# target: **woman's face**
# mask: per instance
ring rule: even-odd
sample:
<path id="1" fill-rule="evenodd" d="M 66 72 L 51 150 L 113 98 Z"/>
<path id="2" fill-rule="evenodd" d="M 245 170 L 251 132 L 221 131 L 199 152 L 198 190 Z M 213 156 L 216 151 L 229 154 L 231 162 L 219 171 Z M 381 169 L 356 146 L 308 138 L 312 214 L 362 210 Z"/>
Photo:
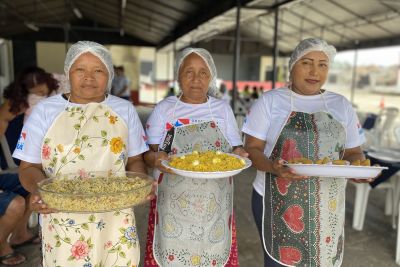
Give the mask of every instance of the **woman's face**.
<path id="1" fill-rule="evenodd" d="M 321 89 L 327 78 L 329 62 L 328 58 L 324 52 L 318 51 L 315 51 L 305 54 L 301 59 L 296 62 L 292 69 L 291 74 L 292 90 L 298 94 L 307 95 L 314 95 L 319 93 Z"/>
<path id="2" fill-rule="evenodd" d="M 106 89 L 109 77 L 108 71 L 106 67 L 99 58 L 94 55 L 90 53 L 84 53 L 74 62 L 70 69 L 69 73 L 69 77 L 71 88 L 71 101 L 77 103 L 81 104 L 85 104 L 91 102 L 100 102 L 104 100 L 105 96 Z"/>
<path id="3" fill-rule="evenodd" d="M 185 58 L 180 68 L 179 73 L 179 80 L 180 84 L 183 94 L 181 100 L 185 102 L 194 104 L 203 103 L 207 101 L 207 93 L 209 84 L 211 79 L 211 75 L 206 63 L 198 54 L 192 53 Z"/>
<path id="4" fill-rule="evenodd" d="M 48 96 L 49 94 L 49 89 L 46 83 L 41 83 L 43 84 L 39 84 L 29 89 L 28 90 L 29 94 L 32 94 L 40 96 Z"/>

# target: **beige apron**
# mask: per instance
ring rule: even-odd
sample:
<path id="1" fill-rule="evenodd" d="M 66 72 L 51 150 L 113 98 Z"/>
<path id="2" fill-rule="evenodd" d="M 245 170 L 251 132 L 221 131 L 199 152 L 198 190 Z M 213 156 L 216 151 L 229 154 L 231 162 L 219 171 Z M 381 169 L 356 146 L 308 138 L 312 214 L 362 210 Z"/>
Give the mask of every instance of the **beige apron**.
<path id="1" fill-rule="evenodd" d="M 153 245 L 154 257 L 159 266 L 224 266 L 227 262 L 231 253 L 233 187 L 232 178 L 210 179 L 197 179 L 164 173 L 163 177 L 158 186 L 156 220 Z M 168 133 L 160 149 L 170 154 L 185 154 L 194 151 L 219 150 L 225 152 L 231 152 L 232 148 L 216 124 L 213 120 L 194 124 L 187 124 L 183 120 L 177 119 L 174 127 Z M 212 117 L 212 113 L 209 105 L 210 112 Z"/>
<path id="2" fill-rule="evenodd" d="M 51 176 L 63 173 L 76 173 L 84 177 L 90 171 L 113 171 L 124 170 L 127 157 L 126 146 L 128 138 L 128 128 L 124 121 L 120 118 L 105 103 L 91 103 L 86 105 L 78 106 L 70 105 L 57 117 L 45 136 L 42 146 L 42 164 L 47 176 Z M 43 266 L 82 266 L 86 267 L 115 266 L 138 266 L 140 258 L 140 250 L 133 209 L 125 209 L 120 211 L 88 214 L 66 213 L 54 213 L 42 216 L 42 232 Z"/>
<path id="3" fill-rule="evenodd" d="M 331 177 L 311 177 L 307 179 L 297 181 L 287 180 L 266 172 L 264 200 L 264 222 L 263 229 L 264 245 L 267 252 L 273 258 L 286 266 L 320 266 L 324 267 L 335 266 L 340 266 L 343 258 L 344 225 L 345 211 L 345 197 L 346 179 Z M 307 113 L 291 111 L 289 116 L 274 146 L 270 159 L 281 158 L 287 160 L 300 157 L 304 157 L 314 160 L 328 157 L 332 160 L 340 159 L 343 155 L 346 139 L 346 131 L 342 124 L 329 114 L 327 105 L 321 93 L 322 100 L 325 104 L 326 112 Z M 291 92 L 291 106 L 293 110 L 293 100 Z"/>

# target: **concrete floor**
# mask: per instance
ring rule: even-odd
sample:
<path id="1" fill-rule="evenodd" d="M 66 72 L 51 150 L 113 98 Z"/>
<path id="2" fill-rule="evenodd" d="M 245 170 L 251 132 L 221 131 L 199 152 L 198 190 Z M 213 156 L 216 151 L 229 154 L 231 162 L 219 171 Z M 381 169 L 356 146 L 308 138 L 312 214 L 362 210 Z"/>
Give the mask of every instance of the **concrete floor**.
<path id="1" fill-rule="evenodd" d="M 348 185 L 346 205 L 346 230 L 344 257 L 343 267 L 375 267 L 379 266 L 390 267 L 395 267 L 396 231 L 391 226 L 391 217 L 383 215 L 384 207 L 384 200 L 385 192 L 381 190 L 372 190 L 370 196 L 364 230 L 360 232 L 353 230 L 351 226 L 353 212 L 354 192 L 354 186 Z M 263 266 L 262 260 L 262 251 L 256 227 L 253 220 L 251 209 L 251 202 L 252 182 L 255 176 L 255 170 L 252 167 L 235 177 L 235 206 L 240 265 L 246 267 L 254 267 Z M 148 205 L 144 205 L 136 209 L 136 215 L 141 243 L 142 253 L 144 252 L 146 238 Z M 18 266 L 25 267 L 34 267 L 38 266 L 39 258 L 39 246 L 30 245 L 18 250 L 24 254 L 29 258 L 27 262 Z"/>

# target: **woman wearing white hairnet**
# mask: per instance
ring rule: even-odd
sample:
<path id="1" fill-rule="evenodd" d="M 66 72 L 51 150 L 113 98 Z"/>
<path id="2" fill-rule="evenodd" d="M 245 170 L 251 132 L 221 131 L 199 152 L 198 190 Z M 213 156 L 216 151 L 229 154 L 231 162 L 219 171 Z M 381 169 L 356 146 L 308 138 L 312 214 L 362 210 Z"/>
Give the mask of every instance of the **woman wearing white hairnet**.
<path id="1" fill-rule="evenodd" d="M 243 131 L 246 135 L 245 149 L 250 153 L 249 157 L 258 171 L 254 186 L 252 201 L 253 213 L 263 242 L 265 261 L 265 266 L 341 266 L 343 257 L 346 179 L 338 178 L 302 177 L 284 165 L 284 160 L 303 157 L 313 160 L 328 157 L 332 160 L 343 159 L 351 161 L 365 158 L 360 146 L 365 140 L 351 103 L 341 95 L 322 89 L 328 75 L 328 71 L 336 52 L 335 48 L 322 40 L 312 38 L 301 41 L 295 49 L 289 61 L 290 82 L 288 87 L 272 90 L 263 94 L 261 98 L 252 106 L 243 127 Z"/>
<path id="2" fill-rule="evenodd" d="M 175 70 L 181 93 L 177 96 L 169 96 L 157 105 L 148 120 L 146 128 L 150 149 L 156 153 L 145 153 L 145 160 L 150 166 L 155 167 L 164 172 L 155 174 L 158 179 L 157 201 L 153 200 L 149 220 L 149 225 L 145 266 L 238 266 L 236 237 L 232 203 L 233 199 L 233 183 L 231 178 L 213 179 L 195 179 L 172 174 L 160 166 L 161 160 L 167 159 L 169 155 L 180 153 L 185 154 L 194 151 L 218 150 L 248 156 L 241 146 L 242 143 L 233 113 L 229 105 L 225 101 L 215 98 L 216 89 L 216 69 L 212 58 L 208 51 L 198 48 L 186 48 L 177 59 Z"/>
<path id="3" fill-rule="evenodd" d="M 64 70 L 70 86 L 70 93 L 53 96 L 39 103 L 35 108 L 23 128 L 19 142 L 13 156 L 21 159 L 20 178 L 24 188 L 33 193 L 32 201 L 34 210 L 41 213 L 43 266 L 137 266 L 140 258 L 139 244 L 136 232 L 135 217 L 132 209 L 125 209 L 118 212 L 110 212 L 90 214 L 83 214 L 55 212 L 42 203 L 37 193 L 37 183 L 46 178 L 57 174 L 76 173 L 81 177 L 86 177 L 89 171 L 113 171 L 126 170 L 147 173 L 142 154 L 148 150 L 140 120 L 133 106 L 130 102 L 108 94 L 114 73 L 111 56 L 107 49 L 101 45 L 93 42 L 83 41 L 72 45 L 66 56 Z"/>

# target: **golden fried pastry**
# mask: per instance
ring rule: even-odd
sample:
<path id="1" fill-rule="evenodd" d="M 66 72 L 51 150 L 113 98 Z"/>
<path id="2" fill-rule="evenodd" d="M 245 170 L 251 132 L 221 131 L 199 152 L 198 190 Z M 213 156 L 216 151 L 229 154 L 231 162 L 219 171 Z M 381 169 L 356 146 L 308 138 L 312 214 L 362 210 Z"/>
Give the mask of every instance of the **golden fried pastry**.
<path id="1" fill-rule="evenodd" d="M 351 165 L 356 166 L 360 166 L 361 165 L 361 161 L 358 159 L 356 160 L 351 162 Z"/>
<path id="2" fill-rule="evenodd" d="M 371 164 L 370 159 L 366 159 L 362 161 L 361 162 L 361 166 L 371 166 Z"/>
<path id="3" fill-rule="evenodd" d="M 347 165 L 348 163 L 348 161 L 344 160 L 334 160 L 333 159 L 332 164 L 337 165 Z"/>
<path id="4" fill-rule="evenodd" d="M 299 158 L 295 158 L 287 161 L 291 164 L 313 164 L 313 161 L 310 159 L 303 157 Z"/>
<path id="5" fill-rule="evenodd" d="M 324 157 L 323 159 L 319 159 L 315 161 L 315 164 L 320 164 L 318 165 L 325 164 L 326 164 L 331 161 L 330 160 L 328 157 Z"/>

